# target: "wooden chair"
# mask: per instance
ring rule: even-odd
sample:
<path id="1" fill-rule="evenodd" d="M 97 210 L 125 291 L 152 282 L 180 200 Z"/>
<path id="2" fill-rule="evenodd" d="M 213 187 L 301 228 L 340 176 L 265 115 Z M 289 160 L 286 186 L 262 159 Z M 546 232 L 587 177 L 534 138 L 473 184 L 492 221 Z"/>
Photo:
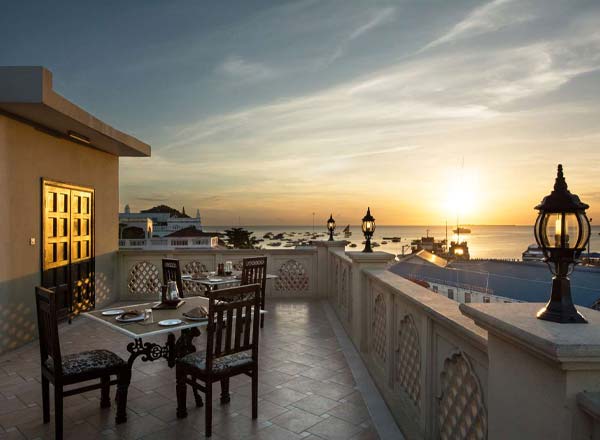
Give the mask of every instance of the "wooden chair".
<path id="1" fill-rule="evenodd" d="M 258 403 L 258 357 L 260 298 L 260 285 L 255 284 L 224 289 L 207 293 L 209 298 L 206 352 L 197 352 L 189 354 L 176 361 L 177 418 L 187 417 L 186 398 L 187 385 L 191 386 L 196 398 L 196 407 L 204 405 L 197 391 L 204 392 L 206 401 L 205 416 L 205 436 L 211 436 L 212 426 L 212 387 L 215 382 L 221 382 L 221 404 L 229 403 L 229 379 L 233 376 L 244 374 L 252 378 L 252 418 L 257 419 Z M 228 298 L 223 302 L 221 298 Z"/>
<path id="2" fill-rule="evenodd" d="M 96 389 L 101 389 L 100 408 L 110 408 L 110 385 L 117 385 L 116 401 L 117 405 L 116 424 L 123 423 L 127 421 L 126 410 L 127 394 L 131 376 L 131 371 L 126 361 L 114 353 L 107 350 L 93 350 L 62 356 L 60 347 L 57 317 L 56 293 L 51 290 L 41 287 L 36 287 L 36 302 L 38 322 L 41 368 L 43 415 L 43 423 L 49 423 L 50 419 L 49 384 L 52 383 L 54 387 L 55 417 L 55 436 L 57 440 L 63 437 L 63 398 Z M 88 381 L 100 378 L 100 383 L 64 390 L 66 386 Z M 57 288 L 59 292 L 66 288 L 66 284 Z M 116 380 L 111 380 L 111 376 L 116 376 Z"/>
<path id="3" fill-rule="evenodd" d="M 244 258 L 242 268 L 241 283 L 242 285 L 259 284 L 261 288 L 260 295 L 260 309 L 265 310 L 266 287 L 267 265 L 267 257 L 253 257 L 251 258 Z M 261 317 L 260 327 L 264 328 L 264 313 Z"/>
<path id="4" fill-rule="evenodd" d="M 177 285 L 179 292 L 179 296 L 183 299 L 184 295 L 183 285 L 180 267 L 179 260 L 175 259 L 162 259 L 163 279 L 163 284 L 166 285 L 168 281 L 175 281 Z"/>

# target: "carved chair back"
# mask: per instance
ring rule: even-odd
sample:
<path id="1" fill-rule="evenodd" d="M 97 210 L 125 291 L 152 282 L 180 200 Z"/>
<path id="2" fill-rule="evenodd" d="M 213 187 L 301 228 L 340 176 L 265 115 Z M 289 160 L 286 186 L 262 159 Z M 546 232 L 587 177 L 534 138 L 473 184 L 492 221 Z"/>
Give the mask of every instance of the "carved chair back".
<path id="1" fill-rule="evenodd" d="M 252 257 L 243 259 L 241 282 L 242 285 L 259 284 L 261 289 L 260 294 L 260 300 L 261 308 L 264 308 L 265 303 L 266 287 L 267 265 L 267 257 Z"/>
<path id="2" fill-rule="evenodd" d="M 39 286 L 36 287 L 36 304 L 38 324 L 40 354 L 40 358 L 42 366 L 47 366 L 48 357 L 52 359 L 53 371 L 56 377 L 62 375 L 62 361 L 58 329 L 56 295 L 62 294 L 67 290 L 67 285 L 60 285 L 55 288 L 55 291 Z"/>
<path id="3" fill-rule="evenodd" d="M 218 358 L 246 351 L 251 351 L 253 361 L 258 362 L 258 347 L 260 312 L 260 285 L 256 284 L 247 285 L 224 289 L 209 293 L 209 303 L 207 333 L 206 368 L 209 375 L 212 368 L 213 362 Z"/>

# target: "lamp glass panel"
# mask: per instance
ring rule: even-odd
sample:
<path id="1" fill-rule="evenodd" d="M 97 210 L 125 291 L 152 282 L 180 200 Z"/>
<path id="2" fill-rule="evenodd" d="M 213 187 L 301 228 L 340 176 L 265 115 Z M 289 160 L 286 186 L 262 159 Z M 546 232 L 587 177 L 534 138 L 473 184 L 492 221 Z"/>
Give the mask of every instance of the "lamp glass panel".
<path id="1" fill-rule="evenodd" d="M 577 247 L 580 229 L 579 222 L 577 218 L 577 214 L 573 213 L 564 213 L 565 225 L 565 233 L 566 231 L 565 244 L 566 248 L 573 249 Z"/>
<path id="2" fill-rule="evenodd" d="M 545 246 L 549 248 L 561 248 L 562 224 L 562 214 L 558 213 L 549 213 L 545 214 L 543 230 L 543 238 Z"/>
<path id="3" fill-rule="evenodd" d="M 538 245 L 538 246 L 543 247 L 541 246 L 546 244 L 545 243 L 540 235 L 541 230 L 544 217 L 544 214 L 539 214 L 536 220 L 536 223 L 534 229 L 535 238 Z"/>
<path id="4" fill-rule="evenodd" d="M 375 229 L 375 225 L 374 221 L 363 221 L 362 227 L 363 233 L 369 232 L 373 233 Z"/>
<path id="5" fill-rule="evenodd" d="M 576 247 L 579 234 L 579 223 L 576 214 L 572 213 L 550 213 L 545 215 L 544 222 L 544 242 L 548 248 L 558 248 L 573 249 Z"/>
<path id="6" fill-rule="evenodd" d="M 590 236 L 590 226 L 586 216 L 584 213 L 577 214 L 577 218 L 579 221 L 579 225 L 581 232 L 577 245 L 577 249 L 584 250 L 586 246 Z"/>

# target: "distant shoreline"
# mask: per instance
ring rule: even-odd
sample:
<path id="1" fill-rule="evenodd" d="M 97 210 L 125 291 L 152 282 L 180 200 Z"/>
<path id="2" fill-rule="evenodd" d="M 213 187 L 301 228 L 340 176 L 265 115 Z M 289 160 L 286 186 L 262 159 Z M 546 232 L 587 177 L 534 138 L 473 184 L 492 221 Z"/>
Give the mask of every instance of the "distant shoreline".
<path id="1" fill-rule="evenodd" d="M 274 228 L 281 228 L 285 227 L 290 228 L 313 228 L 313 224 L 307 225 L 301 225 L 283 224 L 275 225 L 271 224 L 259 225 L 221 225 L 203 224 L 203 227 L 218 228 L 229 228 L 233 227 L 254 228 L 254 227 L 265 228 L 271 227 Z M 460 224 L 461 227 L 469 226 L 470 227 L 533 227 L 533 224 Z M 389 224 L 377 224 L 378 227 L 404 227 L 433 228 L 445 228 L 446 224 L 411 225 Z M 360 224 L 352 224 L 351 222 L 350 227 L 360 227 Z M 315 225 L 315 228 L 321 226 L 325 225 L 320 223 Z M 448 224 L 448 228 L 455 227 L 453 224 Z M 338 227 L 342 224 L 340 223 Z"/>

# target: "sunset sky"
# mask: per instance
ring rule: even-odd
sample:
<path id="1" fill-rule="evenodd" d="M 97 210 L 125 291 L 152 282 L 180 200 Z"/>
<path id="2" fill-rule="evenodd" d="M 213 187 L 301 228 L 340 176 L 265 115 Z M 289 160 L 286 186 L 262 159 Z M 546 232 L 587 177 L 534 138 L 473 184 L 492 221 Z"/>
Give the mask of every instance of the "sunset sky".
<path id="1" fill-rule="evenodd" d="M 152 158 L 121 160 L 120 199 L 135 211 L 162 203 L 193 212 L 199 207 L 206 224 L 270 224 L 311 224 L 313 211 L 324 222 L 331 211 L 339 224 L 358 223 L 368 205 L 380 224 L 441 224 L 455 219 L 458 204 L 463 223 L 506 224 L 531 224 L 536 216 L 533 207 L 551 190 L 558 163 L 563 163 L 569 188 L 591 206 L 588 216 L 600 218 L 600 2 L 565 0 L 422 1 L 195 1 L 79 1 L 65 2 L 13 2 L 0 14 L 0 65 L 43 65 L 53 71 L 55 87 L 60 93 L 108 123 L 153 145 Z"/>

